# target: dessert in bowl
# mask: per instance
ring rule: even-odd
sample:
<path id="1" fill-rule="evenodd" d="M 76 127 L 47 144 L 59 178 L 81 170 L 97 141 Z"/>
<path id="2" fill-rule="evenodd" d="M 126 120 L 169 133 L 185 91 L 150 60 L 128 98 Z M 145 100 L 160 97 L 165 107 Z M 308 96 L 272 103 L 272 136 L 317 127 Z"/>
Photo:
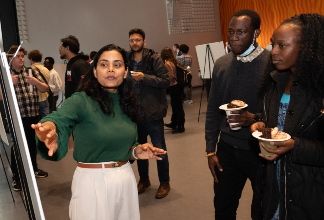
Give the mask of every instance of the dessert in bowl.
<path id="1" fill-rule="evenodd" d="M 277 127 L 273 128 L 263 128 L 262 131 L 254 131 L 252 134 L 252 136 L 258 139 L 260 144 L 259 143 L 260 147 L 261 154 L 267 157 L 269 157 L 273 155 L 273 153 L 268 152 L 265 148 L 265 147 L 275 150 L 280 143 L 286 141 L 290 139 L 291 137 L 289 134 L 279 130 L 278 129 Z"/>

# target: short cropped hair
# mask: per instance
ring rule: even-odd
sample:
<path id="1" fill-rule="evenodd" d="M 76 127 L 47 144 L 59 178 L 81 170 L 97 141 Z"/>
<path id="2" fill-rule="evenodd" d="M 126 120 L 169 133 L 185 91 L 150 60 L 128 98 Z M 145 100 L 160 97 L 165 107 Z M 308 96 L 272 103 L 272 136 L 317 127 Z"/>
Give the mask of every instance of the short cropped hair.
<path id="1" fill-rule="evenodd" d="M 260 17 L 258 13 L 252 10 L 246 9 L 245 9 L 235 12 L 233 16 L 231 17 L 235 17 L 246 16 L 250 17 L 251 21 L 251 25 L 254 30 L 259 29 L 260 29 L 261 21 Z"/>
<path id="2" fill-rule="evenodd" d="M 71 35 L 70 35 L 66 37 L 61 39 L 62 45 L 62 46 L 66 48 L 67 47 L 69 47 L 69 49 L 72 53 L 76 54 L 78 53 L 80 49 L 80 45 L 78 40 L 75 36 Z"/>
<path id="3" fill-rule="evenodd" d="M 49 63 L 53 65 L 54 65 L 55 62 L 53 57 L 45 57 L 44 61 L 45 60 L 49 61 L 47 62 Z"/>
<path id="4" fill-rule="evenodd" d="M 182 53 L 186 53 L 185 54 L 189 52 L 189 46 L 185 44 L 181 44 L 179 47 L 179 49 Z"/>

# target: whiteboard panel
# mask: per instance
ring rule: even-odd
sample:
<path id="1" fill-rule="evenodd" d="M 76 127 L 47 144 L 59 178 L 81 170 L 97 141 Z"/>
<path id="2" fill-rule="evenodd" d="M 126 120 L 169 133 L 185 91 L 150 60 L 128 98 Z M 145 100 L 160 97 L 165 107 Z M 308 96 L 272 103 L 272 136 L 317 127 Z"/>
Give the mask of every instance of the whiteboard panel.
<path id="1" fill-rule="evenodd" d="M 18 169 L 21 174 L 20 179 L 22 186 L 22 196 L 29 219 L 36 220 L 43 220 L 45 219 L 43 210 L 39 194 L 37 183 L 35 177 L 27 143 L 19 109 L 15 92 L 13 84 L 7 59 L 6 54 L 0 50 L 0 57 L 1 75 L 0 80 L 3 98 L 8 114 L 8 122 L 12 128 L 11 130 L 11 134 L 13 141 L 13 147 L 19 151 L 19 156 L 15 158 L 22 161 L 17 161 Z"/>
<path id="2" fill-rule="evenodd" d="M 207 43 L 209 44 L 195 45 L 199 65 L 200 73 L 200 77 L 203 79 L 209 79 L 211 78 L 214 65 L 215 61 L 222 56 L 225 55 L 225 50 L 224 46 L 223 41 L 219 41 L 221 42 Z"/>

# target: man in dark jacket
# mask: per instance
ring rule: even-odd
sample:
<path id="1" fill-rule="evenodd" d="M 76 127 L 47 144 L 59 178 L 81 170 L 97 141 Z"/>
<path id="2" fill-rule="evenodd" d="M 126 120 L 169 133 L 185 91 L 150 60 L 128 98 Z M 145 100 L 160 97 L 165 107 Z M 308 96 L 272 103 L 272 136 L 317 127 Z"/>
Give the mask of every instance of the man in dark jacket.
<path id="1" fill-rule="evenodd" d="M 71 96 L 77 89 L 82 78 L 84 74 L 86 74 L 89 69 L 89 65 L 84 55 L 80 54 L 78 54 L 80 47 L 78 39 L 74 36 L 70 35 L 68 37 L 61 39 L 61 45 L 59 48 L 60 58 L 68 60 L 68 61 L 65 74 L 65 98 L 67 98 Z"/>
<path id="2" fill-rule="evenodd" d="M 164 128 L 163 117 L 165 116 L 167 108 L 166 91 L 169 85 L 169 80 L 167 70 L 161 58 L 151 49 L 144 48 L 145 34 L 143 30 L 139 29 L 133 29 L 129 31 L 129 43 L 131 50 L 128 57 L 130 74 L 130 78 L 134 84 L 135 91 L 138 95 L 139 100 L 143 113 L 144 118 L 142 122 L 138 124 L 138 140 L 140 144 L 147 142 L 147 136 L 149 135 L 154 146 L 167 150 L 164 135 Z M 158 172 L 160 185 L 155 196 L 158 200 L 168 195 L 170 190 L 169 179 L 170 181 L 168 156 L 164 155 L 162 160 L 157 161 Z M 140 180 L 138 184 L 138 194 L 143 193 L 150 186 L 150 182 L 148 173 L 148 160 L 137 160 Z"/>
<path id="3" fill-rule="evenodd" d="M 248 126 L 257 119 L 257 115 L 250 112 L 256 112 L 257 108 L 257 95 L 258 89 L 270 63 L 270 53 L 257 45 L 256 40 L 260 33 L 260 17 L 256 12 L 248 10 L 243 10 L 234 14 L 229 24 L 228 33 L 228 37 L 232 52 L 219 58 L 215 63 L 212 78 L 212 83 L 208 103 L 205 128 L 206 150 L 209 168 L 214 179 L 214 196 L 215 219 L 220 220 L 236 220 L 236 212 L 241 194 L 247 179 L 250 178 L 254 194 L 252 204 L 252 219 L 257 219 L 260 211 L 256 205 L 256 176 L 260 161 L 257 151 L 258 147 L 252 138 Z M 233 112 L 235 115 L 229 116 L 226 121 L 226 113 L 218 108 L 223 104 L 228 103 L 235 99 L 241 100 L 249 105 L 244 110 Z M 229 126 L 228 122 L 235 123 L 242 129 L 232 130 Z"/>

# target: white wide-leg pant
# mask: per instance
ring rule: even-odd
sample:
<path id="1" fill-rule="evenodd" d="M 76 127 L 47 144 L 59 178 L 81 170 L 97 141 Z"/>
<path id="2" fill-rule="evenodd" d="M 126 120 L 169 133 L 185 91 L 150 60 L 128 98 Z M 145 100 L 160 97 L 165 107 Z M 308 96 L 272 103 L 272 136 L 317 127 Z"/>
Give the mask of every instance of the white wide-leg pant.
<path id="1" fill-rule="evenodd" d="M 139 220 L 140 218 L 138 196 L 136 181 L 131 165 L 128 163 L 120 167 L 114 168 L 83 168 L 77 167 L 74 174 L 72 184 L 72 196 L 69 208 L 69 215 L 71 220 Z"/>

